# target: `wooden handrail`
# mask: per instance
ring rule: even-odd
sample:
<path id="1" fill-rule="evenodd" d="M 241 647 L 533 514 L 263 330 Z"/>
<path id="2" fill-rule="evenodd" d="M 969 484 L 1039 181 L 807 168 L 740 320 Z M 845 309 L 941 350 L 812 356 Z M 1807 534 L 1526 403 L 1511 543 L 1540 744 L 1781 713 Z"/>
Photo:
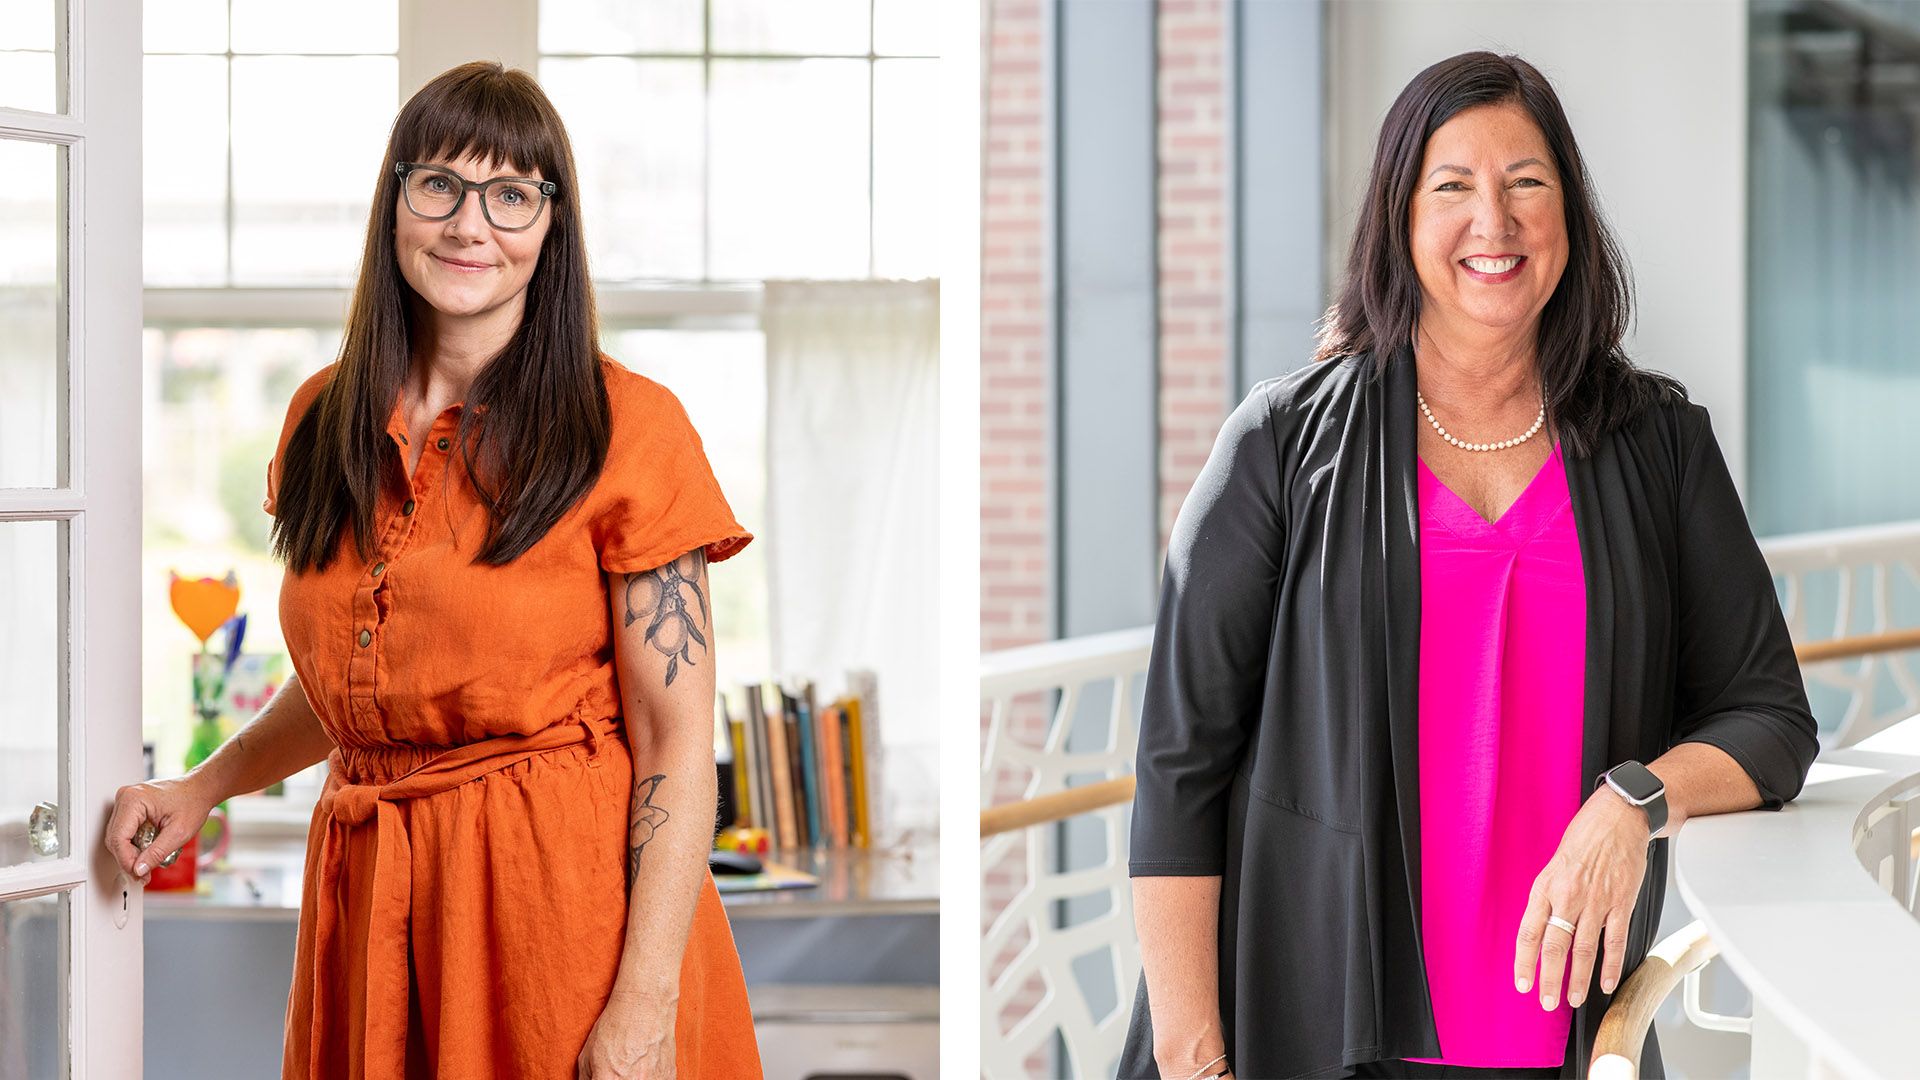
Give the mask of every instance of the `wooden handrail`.
<path id="1" fill-rule="evenodd" d="M 1639 1080 L 1641 1052 L 1658 1007 L 1689 973 L 1702 968 L 1718 954 L 1718 947 L 1712 942 L 1702 921 L 1696 920 L 1657 943 L 1618 988 L 1604 1014 L 1597 1033 L 1589 1070 L 1590 1080 Z"/>
<path id="2" fill-rule="evenodd" d="M 1004 832 L 1057 821 L 1132 800 L 1135 788 L 1135 778 L 1129 775 L 1083 785 L 1017 802 L 989 808 L 981 813 L 980 834 L 982 839 Z"/>
<path id="3" fill-rule="evenodd" d="M 1883 653 L 1920 649 L 1920 627 L 1914 627 L 1806 643 L 1795 646 L 1795 655 L 1800 663 L 1804 664 Z"/>

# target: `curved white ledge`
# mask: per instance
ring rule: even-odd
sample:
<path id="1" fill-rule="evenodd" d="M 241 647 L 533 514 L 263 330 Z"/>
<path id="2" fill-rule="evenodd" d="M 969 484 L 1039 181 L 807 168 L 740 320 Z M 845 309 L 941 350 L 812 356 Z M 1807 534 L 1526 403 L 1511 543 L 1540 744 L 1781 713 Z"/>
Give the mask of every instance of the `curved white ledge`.
<path id="1" fill-rule="evenodd" d="M 1920 790 L 1920 715 L 1848 748 L 1826 752 L 1816 761 L 1800 796 L 1777 812 L 1755 811 L 1690 819 L 1672 842 L 1678 889 L 1693 913 L 1704 922 L 1721 954 L 1754 996 L 1757 1013 L 1770 1014 L 1812 1056 L 1850 1077 L 1910 1078 L 1916 1063 L 1913 1025 L 1920 1016 L 1920 922 L 1870 874 L 1854 847 L 1870 815 L 1892 799 Z M 1761 1057 L 1761 1031 L 1756 1024 L 1755 1060 Z"/>

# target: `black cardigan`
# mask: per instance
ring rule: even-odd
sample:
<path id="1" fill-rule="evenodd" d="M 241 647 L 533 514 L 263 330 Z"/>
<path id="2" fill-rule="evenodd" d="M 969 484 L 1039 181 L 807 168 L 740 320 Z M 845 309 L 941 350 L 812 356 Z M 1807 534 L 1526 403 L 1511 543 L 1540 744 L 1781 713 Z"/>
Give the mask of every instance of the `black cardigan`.
<path id="1" fill-rule="evenodd" d="M 1417 695 L 1420 601 L 1414 360 L 1402 345 L 1380 379 L 1370 378 L 1370 355 L 1317 363 L 1258 384 L 1227 420 L 1171 534 L 1143 701 L 1130 848 L 1131 876 L 1221 876 L 1219 995 L 1229 1060 L 1239 1079 L 1348 1076 L 1348 1066 L 1381 1059 L 1440 1056 L 1421 947 Z M 1816 728 L 1775 591 L 1703 406 L 1671 395 L 1604 438 L 1591 458 L 1563 455 L 1586 579 L 1587 645 L 1581 792 L 1592 793 L 1601 771 L 1627 758 L 1651 762 L 1676 742 L 1698 741 L 1722 748 L 1746 770 L 1771 810 L 1796 797 L 1818 751 Z M 1631 921 L 1623 977 L 1645 958 L 1664 903 L 1668 840 L 1651 842 L 1647 874 Z M 1600 992 L 1598 961 L 1583 1004 L 1576 1009 L 1564 1077 L 1582 1080 L 1608 996 Z M 1139 985 L 1119 1075 L 1156 1078 L 1144 977 Z M 1650 1031 L 1643 1074 L 1664 1074 Z"/>

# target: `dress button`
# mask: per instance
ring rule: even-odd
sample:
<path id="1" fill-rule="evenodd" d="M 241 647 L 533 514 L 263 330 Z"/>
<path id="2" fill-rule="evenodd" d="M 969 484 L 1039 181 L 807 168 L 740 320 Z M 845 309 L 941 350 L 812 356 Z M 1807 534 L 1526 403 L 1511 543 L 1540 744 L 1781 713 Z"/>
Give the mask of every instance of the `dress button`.
<path id="1" fill-rule="evenodd" d="M 358 642 L 360 646 L 365 647 L 370 644 L 371 636 L 370 631 L 362 629 L 358 637 Z"/>
<path id="2" fill-rule="evenodd" d="M 383 571 L 386 564 L 383 562 L 379 562 L 373 567 L 371 572 L 373 576 L 377 577 L 380 576 Z"/>
<path id="3" fill-rule="evenodd" d="M 443 437 L 438 439 L 436 444 L 437 448 L 444 451 L 449 448 L 449 440 Z"/>
<path id="4" fill-rule="evenodd" d="M 409 498 L 404 504 L 402 510 L 403 515 L 410 515 L 414 512 L 415 506 L 415 501 Z"/>

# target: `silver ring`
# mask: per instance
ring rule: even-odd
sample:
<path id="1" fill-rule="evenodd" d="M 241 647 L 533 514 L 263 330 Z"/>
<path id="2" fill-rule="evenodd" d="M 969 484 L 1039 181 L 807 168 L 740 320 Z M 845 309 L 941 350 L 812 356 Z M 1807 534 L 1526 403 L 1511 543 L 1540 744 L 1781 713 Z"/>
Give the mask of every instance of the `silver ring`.
<path id="1" fill-rule="evenodd" d="M 1555 915 L 1550 914 L 1547 920 L 1549 924 L 1564 930 L 1571 934 L 1576 934 L 1576 929 L 1574 924 Z"/>

